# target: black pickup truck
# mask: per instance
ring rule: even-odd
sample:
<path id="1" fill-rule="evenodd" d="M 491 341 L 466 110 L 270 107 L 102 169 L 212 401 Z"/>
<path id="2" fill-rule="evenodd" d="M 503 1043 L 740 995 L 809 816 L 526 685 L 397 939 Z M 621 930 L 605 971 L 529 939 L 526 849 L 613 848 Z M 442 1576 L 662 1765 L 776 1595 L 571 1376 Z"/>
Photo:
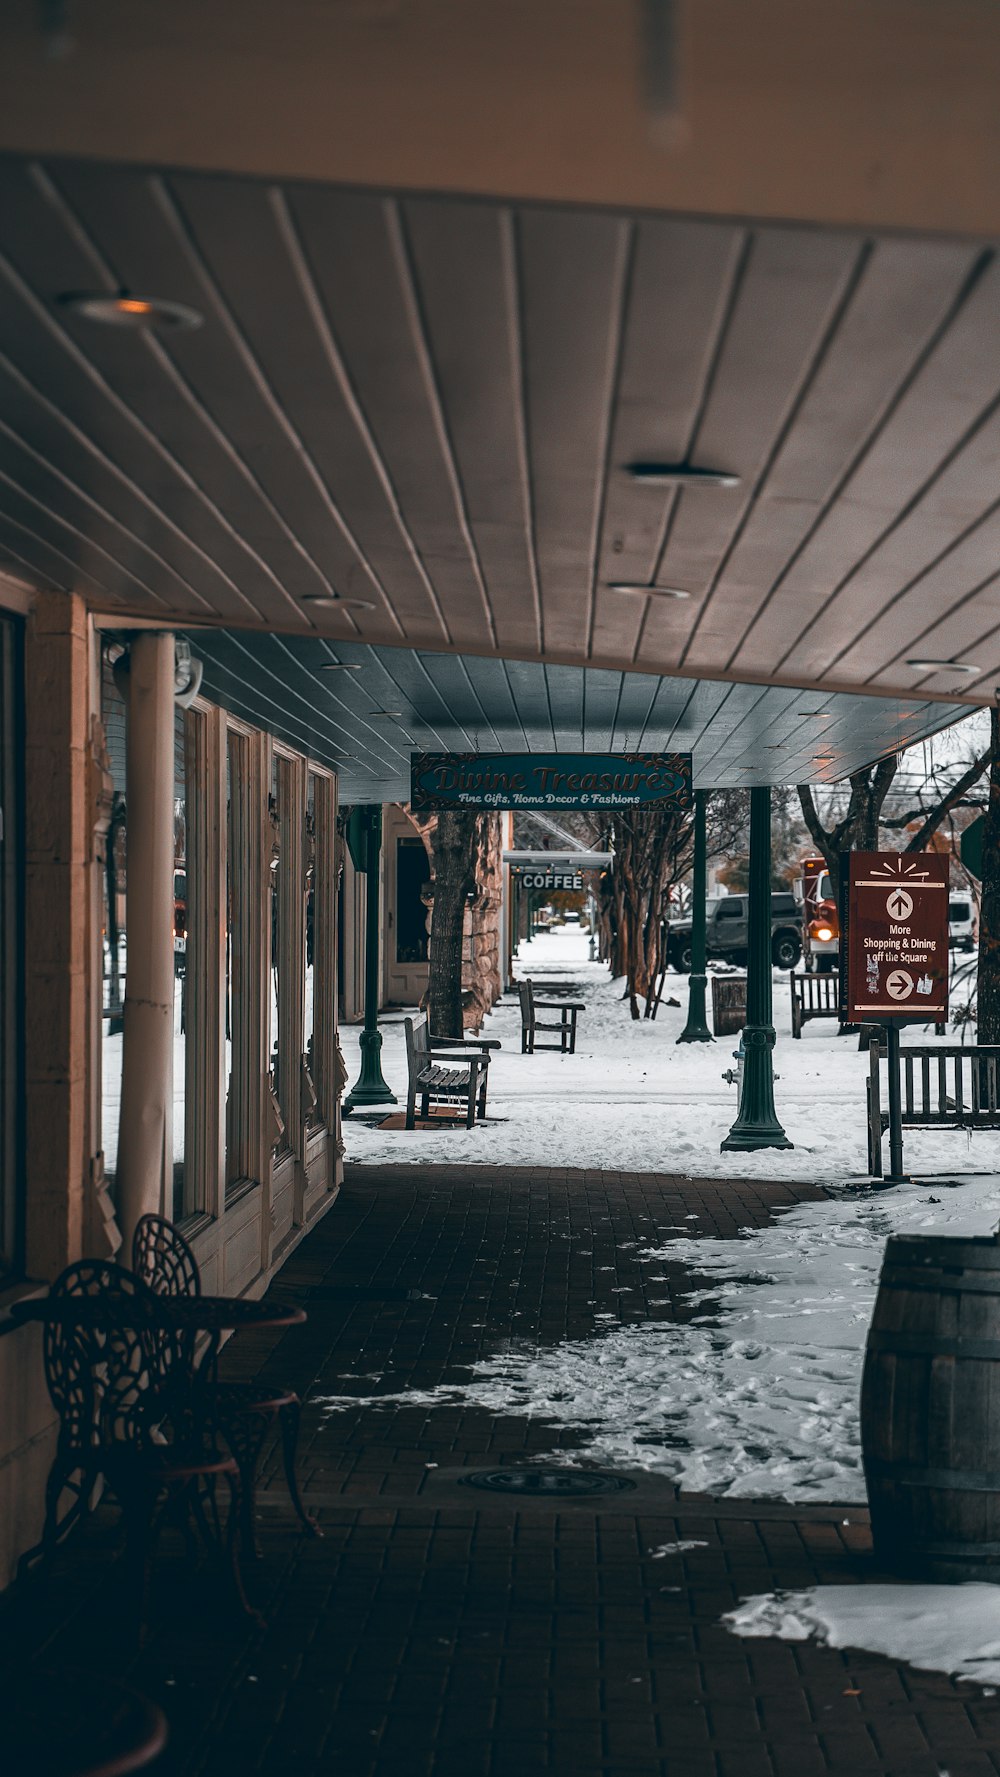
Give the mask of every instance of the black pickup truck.
<path id="1" fill-rule="evenodd" d="M 711 896 L 707 901 L 706 942 L 707 956 L 743 965 L 747 962 L 748 930 L 748 898 L 746 894 Z M 795 967 L 802 955 L 802 908 L 792 893 L 774 892 L 771 897 L 772 963 L 777 967 L 787 970 Z M 678 971 L 686 973 L 691 970 L 691 917 L 672 921 L 668 941 L 669 960 Z"/>

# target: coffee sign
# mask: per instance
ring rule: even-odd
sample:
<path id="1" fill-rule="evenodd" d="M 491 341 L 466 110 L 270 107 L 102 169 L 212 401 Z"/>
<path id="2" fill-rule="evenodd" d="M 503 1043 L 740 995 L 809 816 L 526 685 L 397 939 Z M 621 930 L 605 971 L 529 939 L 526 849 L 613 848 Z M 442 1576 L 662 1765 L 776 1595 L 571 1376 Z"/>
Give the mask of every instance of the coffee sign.
<path id="1" fill-rule="evenodd" d="M 627 807 L 654 807 L 667 812 L 687 811 L 692 805 L 691 755 L 678 753 L 609 755 L 513 754 L 413 754 L 411 761 L 411 806 L 416 813 L 460 807 L 507 809 L 613 809 Z"/>
<path id="2" fill-rule="evenodd" d="M 944 1022 L 948 1011 L 949 941 L 948 927 L 949 859 L 934 854 L 850 853 L 849 860 L 847 1005 L 846 1018 L 851 1023 L 897 1019 Z"/>
<path id="3" fill-rule="evenodd" d="M 581 873 L 568 870 L 546 869 L 513 866 L 511 872 L 525 889 L 552 891 L 581 891 L 585 885 Z"/>

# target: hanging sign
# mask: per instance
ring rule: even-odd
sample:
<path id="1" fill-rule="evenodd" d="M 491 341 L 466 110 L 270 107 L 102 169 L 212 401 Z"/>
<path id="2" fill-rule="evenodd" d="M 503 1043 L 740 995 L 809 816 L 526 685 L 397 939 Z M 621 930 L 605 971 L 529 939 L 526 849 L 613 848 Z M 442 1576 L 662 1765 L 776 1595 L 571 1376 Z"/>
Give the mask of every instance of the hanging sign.
<path id="1" fill-rule="evenodd" d="M 944 1023 L 948 1010 L 949 941 L 948 927 L 949 859 L 935 854 L 861 853 L 849 853 L 847 997 L 846 1021 L 854 1023 L 903 1019 Z"/>
<path id="2" fill-rule="evenodd" d="M 411 808 L 421 812 L 463 807 L 486 809 L 611 809 L 623 807 L 658 808 L 665 812 L 684 812 L 692 806 L 691 754 L 566 755 L 558 754 L 466 754 L 413 754 L 411 762 Z"/>
<path id="3" fill-rule="evenodd" d="M 525 889 L 555 891 L 581 891 L 584 886 L 583 877 L 579 872 L 554 869 L 537 869 L 516 866 L 511 868 L 511 873 Z"/>

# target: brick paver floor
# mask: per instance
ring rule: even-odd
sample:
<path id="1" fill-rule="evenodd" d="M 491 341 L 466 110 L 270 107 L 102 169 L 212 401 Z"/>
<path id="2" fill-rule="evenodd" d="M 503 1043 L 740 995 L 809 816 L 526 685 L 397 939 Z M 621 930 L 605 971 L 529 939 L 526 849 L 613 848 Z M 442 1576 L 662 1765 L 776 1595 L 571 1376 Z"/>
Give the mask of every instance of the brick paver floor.
<path id="1" fill-rule="evenodd" d="M 0 1600 L 0 1656 L 111 1666 L 164 1704 L 173 1735 L 156 1777 L 425 1777 L 810 1777 L 814 1776 L 995 1777 L 1000 1771 L 1000 1698 L 866 1654 L 730 1636 L 718 1619 L 742 1597 L 760 1591 L 876 1579 L 863 1511 L 686 1496 L 652 1475 L 628 1494 L 575 1501 L 494 1497 L 463 1486 L 461 1476 L 577 1444 L 576 1434 L 478 1408 L 360 1403 L 344 1413 L 305 1407 L 301 1471 L 324 1533 L 318 1542 L 299 1535 L 271 1452 L 260 1507 L 262 1556 L 251 1585 L 267 1625 L 240 1618 L 210 1572 L 193 1573 L 166 1541 L 156 1568 L 149 1639 L 139 1651 L 108 1559 L 114 1516 L 99 1512 L 86 1537 L 62 1550 L 50 1576 L 34 1575 Z M 641 1256 L 679 1224 L 709 1236 L 765 1223 L 777 1208 L 823 1194 L 802 1186 L 595 1172 L 351 1168 L 342 1197 L 291 1258 L 273 1290 L 308 1307 L 306 1326 L 232 1342 L 225 1359 L 231 1375 L 261 1372 L 313 1394 L 432 1388 L 513 1340 L 550 1344 L 595 1333 L 608 1312 L 624 1321 L 683 1317 L 685 1268 Z M 698 1545 L 674 1556 L 652 1553 L 670 1540 Z"/>

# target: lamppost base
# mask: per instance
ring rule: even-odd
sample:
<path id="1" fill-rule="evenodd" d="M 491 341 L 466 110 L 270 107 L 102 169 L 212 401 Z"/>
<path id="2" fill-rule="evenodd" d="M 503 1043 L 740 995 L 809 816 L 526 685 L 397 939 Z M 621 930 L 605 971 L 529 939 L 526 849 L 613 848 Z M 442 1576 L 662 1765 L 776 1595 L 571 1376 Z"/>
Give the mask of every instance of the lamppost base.
<path id="1" fill-rule="evenodd" d="M 380 1065 L 380 1054 L 382 1046 L 382 1034 L 377 1030 L 364 1030 L 359 1041 L 361 1052 L 361 1070 L 357 1081 L 342 1105 L 342 1115 L 350 1115 L 354 1109 L 371 1106 L 395 1105 L 398 1101 L 383 1078 Z"/>
<path id="2" fill-rule="evenodd" d="M 764 1148 L 771 1148 L 791 1150 L 795 1147 L 775 1118 L 770 1124 L 745 1122 L 739 1116 L 728 1135 L 720 1145 L 720 1152 L 746 1152 Z"/>
<path id="3" fill-rule="evenodd" d="M 794 1147 L 777 1118 L 774 1106 L 771 1054 L 775 1043 L 775 1032 L 773 1026 L 746 1027 L 742 1036 L 745 1053 L 739 1111 L 731 1130 L 720 1146 L 720 1152 L 745 1152 L 765 1148 L 790 1149 Z"/>
<path id="4" fill-rule="evenodd" d="M 707 976 L 692 974 L 689 978 L 689 1000 L 687 1020 L 683 1032 L 676 1038 L 677 1043 L 715 1042 L 714 1036 L 707 1026 L 706 999 Z"/>

